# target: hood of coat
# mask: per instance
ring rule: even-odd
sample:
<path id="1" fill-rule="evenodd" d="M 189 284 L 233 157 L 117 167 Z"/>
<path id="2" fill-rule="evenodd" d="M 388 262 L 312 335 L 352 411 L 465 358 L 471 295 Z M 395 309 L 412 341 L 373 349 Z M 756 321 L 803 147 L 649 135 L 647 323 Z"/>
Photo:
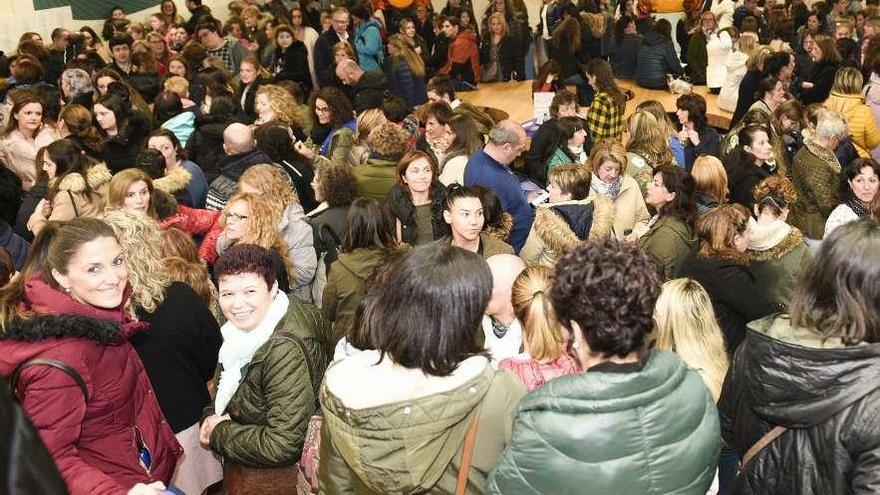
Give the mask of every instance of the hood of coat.
<path id="1" fill-rule="evenodd" d="M 102 186 L 109 183 L 112 178 L 112 175 L 104 163 L 99 163 L 90 167 L 86 173 L 87 177 L 85 179 L 80 173 L 71 173 L 61 178 L 57 185 L 58 190 L 69 191 L 72 193 L 84 193 L 86 188 L 86 182 L 92 191 L 96 191 Z"/>
<path id="2" fill-rule="evenodd" d="M 358 26 L 357 33 L 359 34 L 365 32 L 368 28 L 373 27 L 381 32 L 383 28 L 380 22 L 374 18 L 369 18 L 363 22 Z"/>
<path id="3" fill-rule="evenodd" d="M 803 243 L 803 235 L 801 231 L 782 220 L 777 220 L 771 223 L 763 224 L 750 220 L 752 233 L 747 253 L 750 260 L 759 262 L 780 259 Z"/>
<path id="4" fill-rule="evenodd" d="M 787 315 L 773 315 L 750 323 L 748 335 L 737 353 L 744 370 L 743 380 L 749 384 L 750 404 L 757 415 L 771 423 L 791 428 L 806 428 L 824 421 L 876 389 L 876 378 L 880 372 L 880 344 L 867 344 L 845 347 L 838 338 L 823 339 L 813 331 L 793 326 Z"/>
<path id="5" fill-rule="evenodd" d="M 582 200 L 564 201 L 540 207 L 536 213 L 535 229 L 547 246 L 554 251 L 559 251 L 588 239 L 598 238 L 607 235 L 611 231 L 613 224 L 613 206 L 610 198 L 604 195 L 597 195 L 591 200 Z"/>
<path id="6" fill-rule="evenodd" d="M 340 254 L 337 261 L 340 266 L 362 281 L 366 280 L 372 273 L 374 269 L 383 259 L 389 255 L 389 251 L 381 248 L 359 248 L 349 252 Z"/>
<path id="7" fill-rule="evenodd" d="M 465 29 L 460 31 L 453 41 L 453 43 L 458 43 L 465 42 L 466 40 L 476 44 L 477 42 L 477 37 L 473 30 L 469 29 Z"/>
<path id="8" fill-rule="evenodd" d="M 477 407 L 489 389 L 495 372 L 484 356 L 474 356 L 463 361 L 452 375 L 445 377 L 426 376 L 421 370 L 408 369 L 393 363 L 387 357 L 380 362 L 378 351 L 366 351 L 337 362 L 328 369 L 321 395 L 325 422 L 334 445 L 348 465 L 374 493 L 421 493 L 427 491 L 438 481 L 460 449 Z M 376 383 L 396 383 L 395 387 L 376 387 Z"/>
<path id="9" fill-rule="evenodd" d="M 645 45 L 661 45 L 665 43 L 672 42 L 660 34 L 653 31 L 649 31 L 643 35 L 642 42 Z"/>
<path id="10" fill-rule="evenodd" d="M 192 179 L 192 174 L 180 165 L 162 177 L 152 181 L 155 188 L 170 194 L 186 189 Z"/>
<path id="11" fill-rule="evenodd" d="M 191 129 L 194 127 L 196 120 L 196 114 L 192 111 L 184 111 L 167 120 L 166 122 L 162 124 L 162 128 L 174 131 L 188 128 Z"/>
<path id="12" fill-rule="evenodd" d="M 834 170 L 839 174 L 841 171 L 841 165 L 835 153 L 818 144 L 814 140 L 814 134 L 805 134 L 804 144 L 810 154 L 829 165 Z"/>
<path id="13" fill-rule="evenodd" d="M 372 90 L 380 91 L 384 92 L 388 86 L 387 79 L 384 73 L 377 70 L 372 70 L 370 71 L 366 71 L 354 86 L 357 91 Z"/>

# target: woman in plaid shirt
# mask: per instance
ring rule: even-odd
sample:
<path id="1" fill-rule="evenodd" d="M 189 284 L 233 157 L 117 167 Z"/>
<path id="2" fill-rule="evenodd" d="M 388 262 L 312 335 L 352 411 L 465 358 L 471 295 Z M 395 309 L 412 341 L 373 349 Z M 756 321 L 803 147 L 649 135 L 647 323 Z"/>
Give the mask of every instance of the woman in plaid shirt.
<path id="1" fill-rule="evenodd" d="M 587 130 L 594 141 L 604 138 L 620 139 L 623 131 L 623 117 L 625 112 L 626 96 L 617 86 L 614 80 L 611 67 L 606 60 L 599 59 L 592 59 L 587 63 L 586 70 L 588 82 L 593 88 L 596 93 L 587 115 Z"/>

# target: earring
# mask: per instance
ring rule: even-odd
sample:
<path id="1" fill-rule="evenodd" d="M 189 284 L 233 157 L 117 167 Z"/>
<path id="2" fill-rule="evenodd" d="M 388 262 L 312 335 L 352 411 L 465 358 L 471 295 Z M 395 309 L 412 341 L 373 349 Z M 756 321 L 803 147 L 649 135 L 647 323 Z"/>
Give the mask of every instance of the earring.
<path id="1" fill-rule="evenodd" d="M 66 287 L 63 289 L 65 293 L 69 293 L 68 294 L 72 292 L 72 288 L 68 287 Z"/>

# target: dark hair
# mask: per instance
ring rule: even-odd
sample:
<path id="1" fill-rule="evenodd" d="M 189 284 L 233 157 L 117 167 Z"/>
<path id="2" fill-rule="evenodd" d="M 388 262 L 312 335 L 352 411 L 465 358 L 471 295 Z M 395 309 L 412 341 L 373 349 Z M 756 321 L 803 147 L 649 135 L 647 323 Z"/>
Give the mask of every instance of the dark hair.
<path id="1" fill-rule="evenodd" d="M 661 165 L 654 169 L 654 175 L 661 174 L 664 187 L 671 193 L 675 194 L 674 199 L 669 203 L 665 205 L 660 213 L 663 216 L 667 215 L 675 217 L 688 225 L 693 226 L 697 216 L 697 210 L 695 202 L 695 184 L 691 175 L 678 166 L 672 165 Z"/>
<path id="2" fill-rule="evenodd" d="M 165 138 L 169 140 L 176 151 L 176 157 L 180 160 L 184 160 L 187 158 L 185 149 L 184 149 L 175 133 L 169 130 L 160 128 L 153 131 L 149 134 L 145 142 L 148 144 L 150 139 L 157 137 Z"/>
<path id="3" fill-rule="evenodd" d="M 780 71 L 789 65 L 792 55 L 787 52 L 783 51 L 774 53 L 768 57 L 764 63 L 764 74 L 769 77 L 778 78 Z"/>
<path id="4" fill-rule="evenodd" d="M 51 198 L 57 193 L 57 186 L 65 176 L 76 173 L 81 175 L 85 180 L 87 177 L 87 172 L 91 165 L 89 161 L 84 155 L 80 147 L 75 143 L 68 139 L 61 139 L 55 141 L 38 151 L 38 156 L 40 160 L 44 160 L 46 156 L 54 162 L 56 166 L 55 182 L 53 187 L 49 194 Z M 84 182 L 84 191 L 88 197 L 93 193 L 87 179 Z"/>
<path id="5" fill-rule="evenodd" d="M 205 17 L 200 20 L 194 31 L 195 34 L 198 34 L 200 30 L 205 29 L 218 34 L 222 33 L 222 26 L 219 20 L 215 19 L 211 17 Z"/>
<path id="6" fill-rule="evenodd" d="M 273 162 L 279 163 L 292 157 L 299 157 L 299 153 L 293 148 L 293 141 L 288 130 L 288 127 L 277 123 L 268 123 L 255 129 L 254 136 L 256 143 L 256 148 L 265 153 Z"/>
<path id="7" fill-rule="evenodd" d="M 587 62 L 585 69 L 585 73 L 594 77 L 595 79 L 596 90 L 597 94 L 603 92 L 609 95 L 621 114 L 625 111 L 626 97 L 617 85 L 612 70 L 611 65 L 605 60 L 598 58 L 593 58 Z"/>
<path id="8" fill-rule="evenodd" d="M 554 74 L 558 76 L 562 73 L 562 68 L 560 63 L 551 59 L 541 65 L 533 82 L 533 92 L 537 91 L 547 79 L 549 75 Z M 557 96 L 563 90 L 560 90 L 556 92 Z M 552 108 L 551 110 L 551 116 L 552 114 Z"/>
<path id="9" fill-rule="evenodd" d="M 487 265 L 479 255 L 444 243 L 435 242 L 419 246 L 394 265 L 365 322 L 365 330 L 383 359 L 387 356 L 395 363 L 409 369 L 419 369 L 431 376 L 448 376 L 456 370 L 461 362 L 470 357 L 485 354 L 476 334 L 491 295 L 492 277 Z"/>
<path id="10" fill-rule="evenodd" d="M 10 280 L 15 271 L 15 266 L 12 258 L 9 252 L 4 248 L 0 246 L 0 287 L 5 286 Z"/>
<path id="11" fill-rule="evenodd" d="M 60 90 L 55 86 L 44 84 L 37 84 L 31 88 L 34 93 L 42 101 L 42 113 L 44 121 L 57 121 L 61 109 L 60 96 Z"/>
<path id="12" fill-rule="evenodd" d="M 455 99 L 455 91 L 453 81 L 449 75 L 444 74 L 440 74 L 431 78 L 428 82 L 426 89 L 426 91 L 432 91 L 440 96 L 447 95 L 451 101 Z"/>
<path id="13" fill-rule="evenodd" d="M 349 11 L 352 17 L 355 17 L 363 21 L 370 19 L 372 15 L 368 3 L 362 2 L 354 5 Z"/>
<path id="14" fill-rule="evenodd" d="M 165 168 L 166 164 L 165 159 L 161 152 L 157 150 L 147 148 L 147 149 L 140 150 L 136 156 L 134 166 L 139 169 L 147 173 L 151 178 L 153 180 L 159 179 L 165 175 Z"/>
<path id="15" fill-rule="evenodd" d="M 394 221 L 389 212 L 374 198 L 356 198 L 352 203 L 347 216 L 347 228 L 342 240 L 342 252 L 349 252 L 361 248 L 381 248 L 390 250 L 398 246 L 394 226 Z"/>
<path id="16" fill-rule="evenodd" d="M 779 81 L 780 80 L 773 76 L 768 76 L 760 81 L 758 85 L 756 90 L 755 95 L 756 100 L 761 100 L 766 93 L 774 92 L 776 86 Z"/>
<path id="17" fill-rule="evenodd" d="M 566 89 L 563 89 L 556 92 L 550 106 L 550 116 L 554 119 L 558 117 L 558 111 L 560 106 L 567 105 L 574 103 L 577 103 L 577 96 L 572 92 Z"/>
<path id="18" fill-rule="evenodd" d="M 15 77 L 17 83 L 22 84 L 32 84 L 44 79 L 45 73 L 44 67 L 38 59 L 30 56 L 20 56 L 17 61 L 11 75 Z"/>
<path id="19" fill-rule="evenodd" d="M 429 116 L 434 116 L 438 123 L 442 125 L 447 125 L 453 116 L 453 111 L 447 102 L 435 102 L 433 103 L 428 103 L 424 108 L 425 117 L 426 121 Z"/>
<path id="20" fill-rule="evenodd" d="M 470 198 L 471 199 L 477 199 L 482 201 L 481 191 L 478 191 L 474 186 L 465 186 L 455 183 L 448 185 L 446 198 L 444 206 L 444 210 L 451 211 L 453 206 L 457 200 Z"/>
<path id="21" fill-rule="evenodd" d="M 567 146 L 568 140 L 572 138 L 578 131 L 585 130 L 585 126 L 582 120 L 578 117 L 563 117 L 555 119 L 553 127 L 553 133 L 549 143 L 545 150 L 544 156 L 542 156 L 542 160 L 545 164 L 550 157 L 554 154 L 557 148 L 562 148 L 567 151 Z"/>
<path id="22" fill-rule="evenodd" d="M 451 117 L 446 124 L 452 131 L 455 137 L 449 147 L 448 151 L 450 151 L 462 149 L 468 157 L 483 147 L 483 139 L 475 125 L 473 118 L 462 113 L 452 113 Z"/>
<path id="23" fill-rule="evenodd" d="M 621 17 L 615 22 L 614 27 L 614 37 L 616 42 L 620 43 L 623 38 L 626 29 L 632 21 L 634 23 L 634 19 L 628 15 L 621 15 Z"/>
<path id="24" fill-rule="evenodd" d="M 676 104 L 677 108 L 687 111 L 689 120 L 693 122 L 695 129 L 699 132 L 705 131 L 708 127 L 706 111 L 707 112 L 706 100 L 703 96 L 696 94 L 685 94 L 678 97 Z"/>
<path id="25" fill-rule="evenodd" d="M 154 103 L 154 117 L 156 125 L 159 126 L 168 120 L 183 112 L 183 107 L 181 99 L 176 93 L 169 91 L 161 91 L 156 97 Z"/>
<path id="26" fill-rule="evenodd" d="M 840 338 L 845 345 L 856 345 L 863 342 L 876 343 L 880 338 L 880 281 L 878 277 L 880 270 L 880 223 L 872 218 L 846 224 L 835 229 L 823 242 L 811 265 L 806 268 L 792 295 L 790 306 L 791 323 L 795 326 L 810 329 L 825 338 Z"/>
<path id="27" fill-rule="evenodd" d="M 310 111 L 315 122 L 319 122 L 315 109 L 315 102 L 319 98 L 326 102 L 332 114 L 330 125 L 331 129 L 336 129 L 341 127 L 354 118 L 354 110 L 351 102 L 340 89 L 330 86 L 325 86 L 313 92 L 309 102 Z"/>
<path id="28" fill-rule="evenodd" d="M 318 188 L 323 199 L 331 207 L 347 206 L 351 204 L 357 196 L 356 187 L 356 182 L 351 165 L 346 164 L 342 164 L 330 161 L 322 161 L 315 170 L 315 176 L 318 182 Z"/>
<path id="29" fill-rule="evenodd" d="M 763 125 L 757 124 L 754 124 L 743 127 L 737 134 L 738 140 L 738 145 L 741 149 L 739 167 L 750 167 L 755 166 L 755 156 L 751 153 L 745 150 L 745 146 L 752 146 L 757 132 L 764 132 L 769 137 L 771 136 L 769 128 Z"/>
<path id="30" fill-rule="evenodd" d="M 859 175 L 864 168 L 871 168 L 880 179 L 880 165 L 870 158 L 862 158 L 860 157 L 843 166 L 840 176 L 839 197 L 843 202 L 854 200 L 856 199 L 849 182 Z"/>
<path id="31" fill-rule="evenodd" d="M 232 95 L 222 94 L 212 98 L 208 114 L 212 116 L 221 116 L 229 118 L 233 118 L 237 116 L 240 108 Z"/>
<path id="32" fill-rule="evenodd" d="M 412 113 L 412 107 L 401 97 L 394 95 L 390 95 L 384 98 L 382 106 L 382 112 L 388 121 L 399 124 L 405 120 L 407 116 Z"/>
<path id="33" fill-rule="evenodd" d="M 125 33 L 116 33 L 109 39 L 108 44 L 109 50 L 112 51 L 115 46 L 125 45 L 130 48 L 133 44 L 133 40 L 131 36 Z"/>
<path id="34" fill-rule="evenodd" d="M 253 244 L 235 244 L 220 255 L 213 268 L 213 276 L 215 284 L 219 286 L 220 280 L 226 276 L 254 273 L 266 282 L 267 288 L 271 288 L 276 281 L 277 262 L 273 253 L 269 249 Z"/>
<path id="35" fill-rule="evenodd" d="M 622 357 L 642 349 L 645 335 L 653 329 L 653 316 L 655 304 L 661 290 L 662 278 L 656 261 L 636 244 L 620 243 L 612 239 L 605 239 L 580 243 L 571 251 L 561 256 L 556 264 L 550 295 L 559 322 L 571 331 L 575 331 L 573 323 L 578 325 L 591 350 L 607 357 L 614 356 Z"/>
<path id="36" fill-rule="evenodd" d="M 482 230 L 486 231 L 493 227 L 499 227 L 503 220 L 504 211 L 500 199 L 494 191 L 486 186 L 478 185 L 470 186 L 472 190 L 480 200 L 483 210 L 484 221 Z"/>
<path id="37" fill-rule="evenodd" d="M 672 28 L 670 21 L 661 18 L 654 23 L 653 30 L 655 33 L 660 35 L 668 41 L 672 40 L 671 36 Z"/>
<path id="38" fill-rule="evenodd" d="M 95 105 L 100 104 L 112 112 L 116 119 L 118 134 L 121 136 L 127 136 L 127 126 L 131 111 L 131 105 L 120 96 L 110 91 L 110 87 L 115 85 L 124 88 L 122 84 L 112 83 L 108 86 L 108 92 L 101 96 L 95 101 Z M 102 128 L 98 130 L 102 135 L 106 136 L 106 131 Z"/>
<path id="39" fill-rule="evenodd" d="M 364 296 L 356 309 L 353 322 L 346 336 L 349 344 L 360 350 L 371 350 L 375 349 L 364 322 L 370 319 L 376 302 L 381 296 L 381 289 L 386 286 L 392 270 L 408 252 L 400 250 L 389 254 L 385 257 L 374 267 L 372 273 L 364 280 Z"/>

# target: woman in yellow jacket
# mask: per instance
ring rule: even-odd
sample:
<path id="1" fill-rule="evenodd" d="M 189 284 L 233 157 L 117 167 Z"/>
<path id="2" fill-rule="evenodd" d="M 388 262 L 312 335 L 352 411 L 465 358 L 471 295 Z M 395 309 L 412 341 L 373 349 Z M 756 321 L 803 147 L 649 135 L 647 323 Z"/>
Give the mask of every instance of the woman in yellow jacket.
<path id="1" fill-rule="evenodd" d="M 847 67 L 837 70 L 831 92 L 825 103 L 825 107 L 842 113 L 845 118 L 855 147 L 860 157 L 870 157 L 870 151 L 880 144 L 880 132 L 870 107 L 866 104 L 861 92 L 863 84 L 863 76 L 857 69 Z"/>

